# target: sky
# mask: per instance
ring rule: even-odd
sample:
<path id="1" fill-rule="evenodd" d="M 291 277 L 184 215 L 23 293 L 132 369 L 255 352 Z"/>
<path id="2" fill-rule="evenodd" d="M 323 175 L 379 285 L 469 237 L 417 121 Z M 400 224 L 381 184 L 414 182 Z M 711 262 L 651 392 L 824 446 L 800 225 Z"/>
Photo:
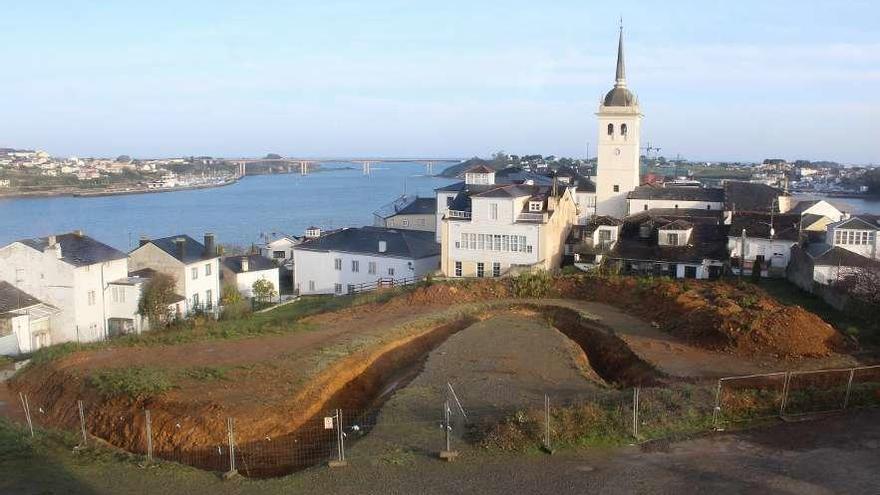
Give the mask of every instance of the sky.
<path id="1" fill-rule="evenodd" d="M 670 157 L 678 155 L 695 160 L 759 160 L 769 157 L 880 164 L 880 41 L 880 1 L 860 1 L 516 1 L 228 1 L 3 1 L 0 21 L 0 147 L 39 148 L 59 156 L 260 156 L 270 152 L 294 157 L 485 157 L 496 151 L 578 157 L 595 154 L 598 99 L 613 85 L 619 17 L 623 16 L 628 85 L 639 97 L 644 115 L 642 138 Z"/>

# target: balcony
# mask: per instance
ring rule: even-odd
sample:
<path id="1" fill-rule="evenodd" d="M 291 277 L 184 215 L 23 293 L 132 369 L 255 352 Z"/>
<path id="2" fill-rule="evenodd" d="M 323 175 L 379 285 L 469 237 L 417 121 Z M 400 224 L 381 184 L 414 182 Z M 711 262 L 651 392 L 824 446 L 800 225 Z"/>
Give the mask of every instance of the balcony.
<path id="1" fill-rule="evenodd" d="M 520 213 L 517 217 L 517 222 L 536 223 L 545 223 L 548 217 L 547 213 L 535 213 L 526 212 Z"/>
<path id="2" fill-rule="evenodd" d="M 469 211 L 457 210 L 453 210 L 449 209 L 451 210 L 447 210 L 446 218 L 450 219 L 461 220 L 470 220 L 472 213 Z"/>

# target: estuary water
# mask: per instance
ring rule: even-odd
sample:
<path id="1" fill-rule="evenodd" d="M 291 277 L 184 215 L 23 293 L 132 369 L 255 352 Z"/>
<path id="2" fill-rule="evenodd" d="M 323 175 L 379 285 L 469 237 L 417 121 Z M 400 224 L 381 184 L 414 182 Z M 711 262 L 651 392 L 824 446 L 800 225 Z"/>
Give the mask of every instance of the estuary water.
<path id="1" fill-rule="evenodd" d="M 200 240 L 205 231 L 215 233 L 218 243 L 246 246 L 261 242 L 261 234 L 283 233 L 301 235 L 308 226 L 315 225 L 324 228 L 372 225 L 373 211 L 404 193 L 433 197 L 434 189 L 456 181 L 425 175 L 424 164 L 404 162 L 400 163 L 373 164 L 371 175 L 364 175 L 359 165 L 344 163 L 324 163 L 320 171 L 303 176 L 296 174 L 249 176 L 230 186 L 208 189 L 98 197 L 60 197 L 0 199 L 0 246 L 21 238 L 35 237 L 81 229 L 89 236 L 126 252 L 136 245 L 141 234 L 153 238 L 186 233 Z"/>

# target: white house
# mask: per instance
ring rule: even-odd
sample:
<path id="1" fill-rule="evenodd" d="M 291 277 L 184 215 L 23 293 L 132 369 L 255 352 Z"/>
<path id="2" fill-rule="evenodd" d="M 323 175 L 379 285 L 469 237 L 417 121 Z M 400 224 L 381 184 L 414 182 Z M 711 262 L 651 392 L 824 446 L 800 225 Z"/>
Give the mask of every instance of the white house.
<path id="1" fill-rule="evenodd" d="M 279 291 L 279 267 L 271 260 L 259 254 L 224 257 L 221 262 L 223 282 L 234 285 L 242 296 L 249 298 L 253 298 L 253 284 L 259 280 L 266 280 L 271 282 L 276 291 Z"/>
<path id="2" fill-rule="evenodd" d="M 838 222 L 832 223 L 827 226 L 826 243 L 832 246 L 848 250 L 865 257 L 876 260 L 880 259 L 880 248 L 878 248 L 878 240 L 880 229 L 880 217 L 869 215 L 862 215 L 845 219 Z"/>
<path id="3" fill-rule="evenodd" d="M 791 250 L 801 239 L 800 225 L 801 219 L 798 214 L 776 214 L 753 212 L 732 212 L 726 220 L 730 225 L 728 237 L 728 249 L 730 254 L 732 271 L 738 275 L 742 264 L 745 270 L 744 274 L 750 274 L 756 261 L 760 262 L 763 276 L 783 276 L 791 258 Z"/>
<path id="4" fill-rule="evenodd" d="M 495 173 L 489 169 L 479 168 L 468 171 L 465 182 L 438 189 L 438 211 L 442 211 L 439 229 L 441 248 L 441 269 L 444 275 L 452 277 L 489 277 L 536 269 L 550 270 L 561 266 L 565 241 L 572 226 L 577 223 L 577 209 L 573 195 L 573 188 L 528 184 L 495 184 Z"/>
<path id="5" fill-rule="evenodd" d="M 825 200 L 801 200 L 793 204 L 789 201 L 780 202 L 780 212 L 785 213 L 795 214 L 803 216 L 810 215 L 818 215 L 829 218 L 833 222 L 841 221 L 844 217 L 844 212 L 834 205 Z"/>
<path id="6" fill-rule="evenodd" d="M 391 229 L 376 227 L 344 228 L 309 240 L 294 247 L 295 272 L 294 287 L 301 294 L 343 294 L 356 291 L 365 286 L 398 283 L 420 278 L 439 269 L 440 246 L 434 241 L 434 232 Z"/>
<path id="7" fill-rule="evenodd" d="M 725 194 L 724 189 L 716 188 L 671 186 L 667 185 L 662 186 L 646 185 L 637 188 L 627 195 L 628 207 L 628 215 L 634 215 L 652 209 L 672 209 L 720 211 L 724 209 L 725 201 Z"/>
<path id="8" fill-rule="evenodd" d="M 35 351 L 52 343 L 51 336 L 53 320 L 60 310 L 50 305 L 44 303 L 4 281 L 0 281 L 0 355 L 11 356 Z"/>
<path id="9" fill-rule="evenodd" d="M 855 270 L 864 269 L 880 270 L 880 263 L 876 260 L 858 254 L 841 246 L 829 246 L 828 244 L 820 243 L 807 246 L 806 251 L 812 269 L 813 281 L 826 285 L 832 284 L 841 280 L 852 274 Z"/>
<path id="10" fill-rule="evenodd" d="M 128 260 L 124 253 L 84 235 L 80 230 L 75 232 L 45 237 L 20 240 L 0 248 L 0 278 L 44 303 L 60 310 L 56 323 L 51 330 L 51 344 L 71 341 L 88 342 L 103 340 L 108 336 L 109 298 L 109 283 L 128 276 Z"/>
<path id="11" fill-rule="evenodd" d="M 220 267 L 213 234 L 207 233 L 204 237 L 205 244 L 200 243 L 187 235 L 171 236 L 153 240 L 142 238 L 139 246 L 129 254 L 131 268 L 133 272 L 149 269 L 172 276 L 176 282 L 177 294 L 185 299 L 183 316 L 197 309 L 216 313 L 220 295 Z"/>
<path id="12" fill-rule="evenodd" d="M 292 265 L 293 261 L 293 248 L 303 240 L 295 236 L 287 235 L 281 235 L 265 243 L 260 249 L 260 254 L 264 257 L 275 261 L 280 265 Z"/>
<path id="13" fill-rule="evenodd" d="M 437 226 L 436 215 L 437 201 L 432 197 L 419 197 L 411 195 L 404 195 L 385 205 L 374 212 L 374 226 L 381 227 L 410 230 L 435 231 Z"/>
<path id="14" fill-rule="evenodd" d="M 565 246 L 565 255 L 570 258 L 571 262 L 583 269 L 599 266 L 603 261 L 604 255 L 608 253 L 619 237 L 623 220 L 608 216 L 594 216 L 584 225 L 576 225 L 572 227 Z"/>
<path id="15" fill-rule="evenodd" d="M 578 225 L 587 225 L 592 217 L 596 215 L 596 204 L 597 200 L 596 191 L 596 184 L 586 177 L 578 177 L 573 191 L 578 213 Z"/>

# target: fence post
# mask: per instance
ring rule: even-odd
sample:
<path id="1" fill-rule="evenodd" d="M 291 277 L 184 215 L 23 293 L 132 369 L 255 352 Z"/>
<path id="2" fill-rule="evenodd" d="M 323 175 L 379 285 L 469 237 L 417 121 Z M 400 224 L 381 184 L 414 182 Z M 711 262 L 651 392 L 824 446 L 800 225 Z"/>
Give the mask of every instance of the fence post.
<path id="1" fill-rule="evenodd" d="M 633 436 L 637 441 L 639 437 L 639 427 L 640 393 L 640 386 L 636 386 L 633 391 Z"/>
<path id="2" fill-rule="evenodd" d="M 851 368 L 850 371 L 847 386 L 843 407 L 844 410 L 847 409 L 850 398 L 852 385 L 854 377 L 855 368 Z"/>
<path id="3" fill-rule="evenodd" d="M 440 459 L 448 461 L 452 461 L 458 456 L 458 452 L 451 450 L 451 443 L 450 434 L 451 434 L 450 413 L 449 402 L 448 399 L 443 403 L 444 420 L 443 425 L 445 436 L 445 450 L 442 450 L 439 455 Z"/>
<path id="4" fill-rule="evenodd" d="M 84 408 L 82 400 L 78 400 L 78 408 L 80 420 L 82 436 L 82 446 L 85 447 L 87 446 L 87 436 L 84 415 Z"/>
<path id="5" fill-rule="evenodd" d="M 342 420 L 341 409 L 336 409 L 335 414 L 335 429 L 337 445 L 337 459 L 331 460 L 328 464 L 329 467 L 343 467 L 347 465 L 347 461 L 345 460 L 344 447 L 344 436 Z"/>
<path id="6" fill-rule="evenodd" d="M 228 479 L 234 477 L 238 474 L 235 463 L 235 452 L 234 429 L 234 419 L 231 417 L 227 417 L 227 429 L 229 457 L 229 471 L 223 475 L 225 479 Z"/>
<path id="7" fill-rule="evenodd" d="M 786 405 L 789 388 L 791 375 L 791 372 L 786 372 L 785 375 L 783 389 L 783 393 L 780 404 L 779 416 L 783 418 Z"/>
<path id="8" fill-rule="evenodd" d="M 21 392 L 19 392 L 20 399 L 26 416 L 26 420 L 32 437 L 34 437 L 34 431 L 31 417 L 29 407 L 29 403 L 26 395 Z"/>
<path id="9" fill-rule="evenodd" d="M 721 408 L 721 401 L 722 381 L 723 380 L 719 379 L 716 387 L 715 404 L 713 411 L 713 430 L 718 431 L 719 429 L 719 424 Z"/>
<path id="10" fill-rule="evenodd" d="M 149 409 L 145 409 L 145 431 L 147 448 L 146 450 L 146 454 L 148 462 L 153 462 L 153 448 L 152 437 L 151 418 L 151 414 Z"/>
<path id="11" fill-rule="evenodd" d="M 550 404 L 549 397 L 546 393 L 543 399 L 545 399 L 544 403 L 545 423 L 545 428 L 544 449 L 546 452 L 551 454 L 553 453 L 551 441 L 550 416 Z"/>

